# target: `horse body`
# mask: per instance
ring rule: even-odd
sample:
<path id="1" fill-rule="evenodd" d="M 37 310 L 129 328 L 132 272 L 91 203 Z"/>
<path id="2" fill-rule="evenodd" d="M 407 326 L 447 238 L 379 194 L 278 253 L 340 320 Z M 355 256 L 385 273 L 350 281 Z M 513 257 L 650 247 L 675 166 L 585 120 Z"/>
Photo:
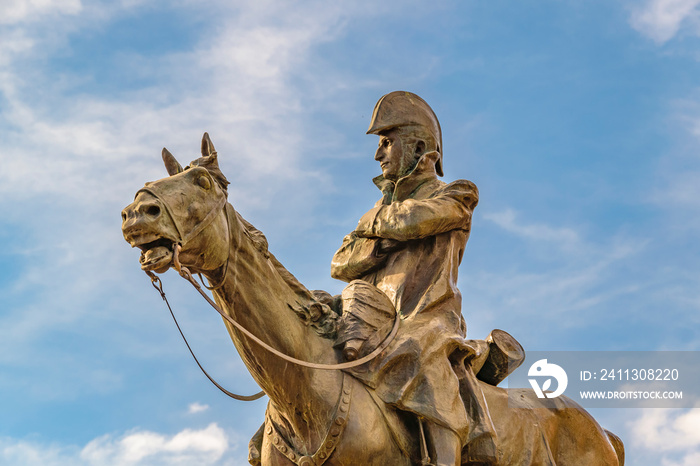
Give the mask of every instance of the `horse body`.
<path id="1" fill-rule="evenodd" d="M 214 293 L 216 301 L 230 316 L 264 341 L 273 342 L 275 347 L 285 353 L 302 360 L 329 364 L 340 363 L 337 350 L 333 349 L 331 340 L 316 335 L 292 309 L 308 307 L 313 299 L 311 293 L 293 280 L 266 249 L 260 237 L 253 239 L 250 229 L 229 204 L 226 210 L 232 243 L 223 283 Z M 270 399 L 267 411 L 267 421 L 299 455 L 313 455 L 320 447 L 329 429 L 341 392 L 343 376 L 341 372 L 311 369 L 295 365 L 267 352 L 225 321 L 232 340 L 253 377 Z M 399 449 L 378 406 L 360 383 L 352 379 L 353 395 L 343 440 L 325 464 L 348 464 L 348 457 L 356 464 L 377 465 L 412 463 Z M 274 432 L 265 426 L 261 453 L 263 465 L 289 465 L 290 461 L 273 446 Z M 224 271 L 203 271 L 211 283 L 221 282 Z"/>
<path id="2" fill-rule="evenodd" d="M 261 339 L 284 353 L 301 360 L 329 364 L 342 362 L 340 353 L 315 325 L 332 315 L 319 317 L 317 301 L 269 252 L 263 235 L 243 219 L 225 200 L 227 182 L 219 170 L 213 146 L 206 132 L 202 144 L 202 156 L 184 170 L 165 149 L 163 155 L 170 177 L 147 184 L 122 213 L 124 237 L 131 245 L 142 249 L 141 265 L 144 270 L 164 272 L 173 264 L 174 244 L 182 245 L 178 260 L 195 273 L 201 273 L 214 285 L 214 299 L 228 315 Z M 293 453 L 295 460 L 318 453 L 326 465 L 410 465 L 419 463 L 418 432 L 415 417 L 386 406 L 363 384 L 340 371 L 311 369 L 290 363 L 268 352 L 225 321 L 232 340 L 252 376 L 269 397 L 262 441 L 261 460 L 263 465 L 291 465 L 290 456 L 281 452 L 280 442 Z M 623 452 L 619 438 L 615 448 L 606 433 L 587 412 L 565 397 L 548 401 L 547 407 L 527 389 L 510 399 L 506 390 L 480 382 L 497 432 L 501 465 L 622 465 Z M 344 431 L 334 440 L 333 421 L 343 415 Z M 325 441 L 333 438 L 334 448 L 324 455 Z M 352 396 L 343 392 L 349 386 Z"/>
<path id="3" fill-rule="evenodd" d="M 565 396 L 544 400 L 538 399 L 531 389 L 505 389 L 482 383 L 482 387 L 498 436 L 500 465 L 559 465 L 622 466 L 623 451 L 618 452 L 611 442 L 607 434 L 587 411 Z"/>

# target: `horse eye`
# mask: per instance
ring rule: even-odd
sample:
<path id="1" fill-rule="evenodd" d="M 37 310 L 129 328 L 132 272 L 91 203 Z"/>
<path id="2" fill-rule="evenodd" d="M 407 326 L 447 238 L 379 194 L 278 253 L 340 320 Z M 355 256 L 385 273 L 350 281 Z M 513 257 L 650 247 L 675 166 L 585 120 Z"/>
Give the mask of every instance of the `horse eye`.
<path id="1" fill-rule="evenodd" d="M 208 177 L 204 176 L 200 176 L 197 180 L 197 184 L 204 189 L 210 189 L 211 187 L 211 183 Z"/>

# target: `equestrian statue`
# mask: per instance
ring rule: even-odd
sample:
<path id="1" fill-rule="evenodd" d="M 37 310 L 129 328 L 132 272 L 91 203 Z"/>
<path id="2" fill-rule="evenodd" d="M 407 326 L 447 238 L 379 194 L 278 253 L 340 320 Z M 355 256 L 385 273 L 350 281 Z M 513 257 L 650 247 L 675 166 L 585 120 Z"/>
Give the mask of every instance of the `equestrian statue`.
<path id="1" fill-rule="evenodd" d="M 157 274 L 173 268 L 192 283 L 222 316 L 234 344 L 255 381 L 269 398 L 264 422 L 249 444 L 250 464 L 315 466 L 368 465 L 494 465 L 623 466 L 624 448 L 621 439 L 604 429 L 582 408 L 569 398 L 539 399 L 531 389 L 504 389 L 496 386 L 524 360 L 524 350 L 512 336 L 496 329 L 484 340 L 467 340 L 457 281 L 458 270 L 470 232 L 472 215 L 478 201 L 478 190 L 471 181 L 443 182 L 442 132 L 437 117 L 428 104 L 416 94 L 397 90 L 382 97 L 376 104 L 367 133 L 380 136 L 375 156 L 383 172 L 373 180 L 381 192 L 379 201 L 361 217 L 355 229 L 345 237 L 331 264 L 331 276 L 349 283 L 339 296 L 304 287 L 269 251 L 266 237 L 227 203 L 228 181 L 219 168 L 217 151 L 205 132 L 199 157 L 183 168 L 165 148 L 162 155 L 169 177 L 147 183 L 122 212 L 124 238 L 142 251 L 140 263 L 164 297 Z M 205 276 L 214 301 L 202 289 L 192 274 Z"/>

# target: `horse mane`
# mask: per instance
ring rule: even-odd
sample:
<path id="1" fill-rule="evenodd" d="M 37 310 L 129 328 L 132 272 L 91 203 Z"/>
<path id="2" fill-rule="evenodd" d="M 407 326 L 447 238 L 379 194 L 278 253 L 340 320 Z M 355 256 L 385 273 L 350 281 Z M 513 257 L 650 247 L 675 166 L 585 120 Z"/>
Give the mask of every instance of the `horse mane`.
<path id="1" fill-rule="evenodd" d="M 280 262 L 268 249 L 268 242 L 264 234 L 234 210 L 236 216 L 243 228 L 245 234 L 251 241 L 258 252 L 273 265 L 274 270 L 280 277 L 294 292 L 299 298 L 296 305 L 288 304 L 289 308 L 299 317 L 302 322 L 313 329 L 319 336 L 330 339 L 336 339 L 340 319 L 340 315 L 332 304 L 333 299 L 327 292 L 319 291 L 310 291 L 290 272 Z"/>

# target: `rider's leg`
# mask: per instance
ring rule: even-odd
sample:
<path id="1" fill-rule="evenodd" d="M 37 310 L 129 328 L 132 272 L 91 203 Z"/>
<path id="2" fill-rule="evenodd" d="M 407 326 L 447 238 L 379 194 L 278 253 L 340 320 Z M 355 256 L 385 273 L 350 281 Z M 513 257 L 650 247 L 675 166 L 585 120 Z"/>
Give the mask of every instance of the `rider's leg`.
<path id="1" fill-rule="evenodd" d="M 437 466 L 460 466 L 461 452 L 461 442 L 456 433 L 452 430 L 429 421 L 424 421 L 424 424 L 433 462 Z"/>
<path id="2" fill-rule="evenodd" d="M 476 464 L 497 465 L 497 438 L 495 430 L 481 386 L 470 367 L 465 367 L 460 376 L 460 389 L 470 423 L 470 429 L 464 454 L 465 458 Z"/>

